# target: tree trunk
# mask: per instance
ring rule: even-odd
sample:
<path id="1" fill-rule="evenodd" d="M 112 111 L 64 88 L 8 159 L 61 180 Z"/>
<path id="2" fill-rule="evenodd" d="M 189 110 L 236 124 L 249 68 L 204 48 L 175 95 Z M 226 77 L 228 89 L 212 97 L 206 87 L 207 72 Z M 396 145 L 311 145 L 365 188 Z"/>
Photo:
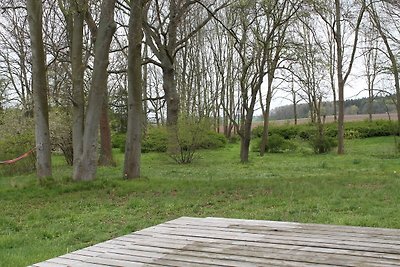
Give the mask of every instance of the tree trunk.
<path id="1" fill-rule="evenodd" d="M 98 163 L 101 166 L 116 166 L 116 164 L 113 158 L 112 152 L 111 133 L 108 110 L 109 112 L 108 98 L 108 94 L 106 93 L 104 98 L 101 112 L 100 123 L 100 154 L 99 158 Z"/>
<path id="2" fill-rule="evenodd" d="M 247 163 L 249 160 L 250 141 L 250 139 L 246 133 L 246 137 L 242 137 L 241 140 L 240 154 L 240 158 L 242 163 Z"/>
<path id="3" fill-rule="evenodd" d="M 371 81 L 370 77 L 368 77 L 368 106 L 369 122 L 372 122 L 373 118 L 373 102 L 374 98 L 373 89 L 373 85 Z"/>
<path id="4" fill-rule="evenodd" d="M 101 7 L 101 12 L 99 25 L 95 47 L 95 53 L 94 66 L 90 91 L 88 99 L 88 106 L 86 116 L 83 140 L 83 150 L 81 156 L 79 157 L 78 164 L 74 173 L 74 180 L 92 180 L 95 178 L 97 166 L 97 149 L 98 133 L 101 110 L 105 93 L 107 88 L 107 69 L 109 62 L 109 52 L 111 40 L 116 28 L 114 17 L 115 0 L 103 0 Z"/>
<path id="5" fill-rule="evenodd" d="M 335 17 L 336 27 L 336 37 L 335 37 L 337 44 L 337 68 L 338 90 L 338 122 L 338 154 L 344 154 L 344 88 L 345 82 L 343 76 L 343 56 L 342 45 L 341 22 L 341 7 L 340 0 L 335 0 L 335 11 L 336 19 Z"/>
<path id="6" fill-rule="evenodd" d="M 34 102 L 35 128 L 35 133 L 37 157 L 36 161 L 37 173 L 39 179 L 52 176 L 50 139 L 48 109 L 48 101 L 47 90 L 48 90 L 46 74 L 45 56 L 42 33 L 42 2 L 35 0 L 27 0 L 27 6 L 29 29 L 31 41 L 32 59 L 32 83 Z"/>
<path id="7" fill-rule="evenodd" d="M 265 110 L 263 113 L 263 117 L 264 121 L 263 126 L 263 133 L 261 142 L 260 147 L 260 156 L 264 156 L 265 153 L 265 149 L 268 144 L 269 134 L 269 125 L 270 109 L 270 105 L 272 98 L 272 82 L 273 78 L 272 75 L 269 75 L 268 90 L 266 100 Z"/>
<path id="8" fill-rule="evenodd" d="M 74 10 L 73 22 L 71 40 L 71 52 L 73 93 L 72 98 L 72 135 L 73 157 L 73 165 L 75 169 L 78 164 L 78 160 L 82 152 L 82 144 L 84 129 L 84 107 L 85 103 L 84 96 L 84 69 L 85 69 L 83 61 L 83 36 L 84 12 L 78 4 L 76 4 Z"/>
<path id="9" fill-rule="evenodd" d="M 131 13 L 129 23 L 129 38 L 128 71 L 128 125 L 125 152 L 125 156 L 124 171 L 123 175 L 125 179 L 131 179 L 140 177 L 141 144 L 141 134 L 143 114 L 142 103 L 142 75 L 141 58 L 142 27 L 142 13 L 143 11 L 142 0 L 131 0 Z"/>
<path id="10" fill-rule="evenodd" d="M 269 117 L 270 113 L 269 110 L 266 110 L 263 114 L 263 120 L 264 118 L 263 125 L 263 131 L 262 138 L 260 144 L 260 156 L 264 156 L 266 151 L 266 147 L 268 143 L 269 139 Z"/>
<path id="11" fill-rule="evenodd" d="M 175 71 L 173 66 L 163 68 L 163 84 L 167 106 L 167 119 L 168 141 L 168 153 L 176 153 L 178 149 L 178 137 L 177 133 L 178 129 L 179 105 L 180 104 L 179 97 L 176 86 L 175 77 Z"/>
<path id="12" fill-rule="evenodd" d="M 247 163 L 249 160 L 249 155 L 251 136 L 251 126 L 252 122 L 253 112 L 250 111 L 246 116 L 245 121 L 241 128 L 241 141 L 240 154 L 240 158 L 242 163 Z"/>

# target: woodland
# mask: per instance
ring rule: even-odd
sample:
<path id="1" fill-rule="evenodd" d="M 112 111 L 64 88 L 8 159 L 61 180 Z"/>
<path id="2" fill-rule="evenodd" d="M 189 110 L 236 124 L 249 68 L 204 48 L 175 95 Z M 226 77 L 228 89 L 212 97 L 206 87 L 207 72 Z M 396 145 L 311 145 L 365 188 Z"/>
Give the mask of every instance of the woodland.
<path id="1" fill-rule="evenodd" d="M 0 5 L 0 145 L 3 151 L 10 149 L 16 156 L 33 148 L 35 155 L 35 170 L 40 181 L 53 176 L 52 154 L 63 153 L 72 168 L 71 178 L 77 181 L 94 180 L 99 165 L 114 165 L 112 143 L 123 134 L 124 159 L 121 177 L 131 179 L 141 177 L 141 154 L 146 138 L 158 131 L 165 131 L 166 153 L 178 163 L 189 163 L 202 142 L 205 147 L 210 146 L 204 139 L 237 139 L 240 143 L 239 157 L 242 163 L 248 163 L 254 116 L 262 113 L 262 129 L 259 135 L 259 155 L 264 156 L 270 141 L 271 105 L 279 93 L 290 100 L 295 114 L 297 105 L 302 103 L 308 105 L 308 116 L 315 127 L 314 141 L 319 147 L 316 151 L 326 152 L 330 143 L 323 118 L 326 114 L 323 103 L 330 101 L 335 122 L 338 154 L 345 154 L 345 94 L 355 80 L 363 84 L 359 91 L 368 94 L 366 108 L 371 115 L 375 100 L 386 96 L 397 113 L 394 119 L 396 126 L 400 115 L 399 49 L 400 45 L 400 4 L 396 1 L 348 0 L 327 1 L 323 0 L 107 0 L 100 1 L 81 0 L 3 0 Z M 13 146 L 24 151 L 12 150 Z M 398 125 L 393 133 L 398 133 Z M 2 157 L 12 156 L 3 153 Z"/>

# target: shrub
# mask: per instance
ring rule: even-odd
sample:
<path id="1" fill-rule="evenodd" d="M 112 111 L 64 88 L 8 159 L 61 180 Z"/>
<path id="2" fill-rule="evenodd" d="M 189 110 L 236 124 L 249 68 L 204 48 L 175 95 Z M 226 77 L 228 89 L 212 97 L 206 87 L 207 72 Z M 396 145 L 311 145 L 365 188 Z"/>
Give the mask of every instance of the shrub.
<path id="1" fill-rule="evenodd" d="M 349 139 L 356 139 L 360 138 L 361 135 L 360 134 L 358 130 L 353 130 L 349 129 L 351 130 L 346 130 L 344 134 L 344 138 Z"/>
<path id="2" fill-rule="evenodd" d="M 50 133 L 51 145 L 53 151 L 61 151 L 68 165 L 73 166 L 73 154 L 72 131 L 71 126 L 72 124 L 72 120 L 70 115 L 64 111 L 57 109 L 50 112 L 49 117 L 50 117 L 49 122 Z"/>
<path id="3" fill-rule="evenodd" d="M 332 137 L 325 135 L 316 135 L 310 140 L 314 151 L 317 154 L 321 154 L 329 152 L 335 147 L 337 146 L 336 140 Z"/>
<path id="4" fill-rule="evenodd" d="M 299 135 L 299 127 L 295 125 L 282 125 L 284 126 L 275 127 L 271 127 L 270 131 L 270 135 L 279 135 L 285 139 L 292 139 Z"/>
<path id="5" fill-rule="evenodd" d="M 252 138 L 261 138 L 263 134 L 263 125 L 260 125 L 252 129 Z"/>
<path id="6" fill-rule="evenodd" d="M 234 135 L 230 136 L 229 141 L 229 143 L 233 144 L 237 144 L 240 140 L 240 137 L 236 134 L 232 134 Z"/>
<path id="7" fill-rule="evenodd" d="M 274 134 L 270 136 L 269 135 L 268 143 L 266 147 L 266 151 L 272 153 L 279 153 L 287 151 L 293 151 L 297 148 L 296 144 L 291 141 L 286 139 L 279 135 L 275 134 Z M 255 139 L 253 144 L 252 147 L 252 151 L 257 152 L 261 151 L 260 150 L 261 142 L 261 138 L 256 138 L 258 139 Z"/>
<path id="8" fill-rule="evenodd" d="M 165 152 L 167 151 L 168 139 L 168 135 L 166 127 L 157 127 L 150 126 L 147 130 L 146 134 L 142 140 L 142 151 L 143 153 L 150 152 Z"/>
<path id="9" fill-rule="evenodd" d="M 125 133 L 112 133 L 112 138 L 111 136 L 112 142 L 111 140 L 113 149 L 114 148 L 118 148 L 122 151 L 126 150 L 125 149 L 126 135 Z"/>
<path id="10" fill-rule="evenodd" d="M 0 160 L 8 160 L 13 159 L 27 152 L 35 147 L 34 126 L 33 118 L 24 116 L 20 110 L 7 110 L 2 113 L 2 117 L 0 121 Z M 35 154 L 31 154 L 31 155 L 13 164 L 7 165 L 0 165 L 0 172 L 5 175 L 13 175 L 35 171 L 35 165 L 36 159 Z"/>
<path id="11" fill-rule="evenodd" d="M 227 140 L 225 136 L 224 135 L 211 130 L 208 130 L 208 132 L 207 130 L 202 138 L 200 138 L 199 148 L 209 149 L 215 149 L 225 147 L 226 143 L 227 145 Z"/>
<path id="12" fill-rule="evenodd" d="M 185 164 L 190 163 L 194 160 L 195 152 L 199 148 L 201 143 L 209 129 L 204 122 L 198 122 L 193 118 L 181 117 L 178 123 L 178 128 L 176 134 L 176 138 L 178 143 L 176 148 L 168 151 L 171 158 L 175 160 L 178 164 Z"/>

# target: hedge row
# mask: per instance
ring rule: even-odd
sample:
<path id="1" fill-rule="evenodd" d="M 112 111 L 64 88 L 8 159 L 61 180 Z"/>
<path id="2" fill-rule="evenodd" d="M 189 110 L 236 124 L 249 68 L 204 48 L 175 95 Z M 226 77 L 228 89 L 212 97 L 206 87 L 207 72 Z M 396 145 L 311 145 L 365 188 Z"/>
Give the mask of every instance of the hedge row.
<path id="1" fill-rule="evenodd" d="M 364 138 L 395 135 L 398 134 L 398 124 L 387 120 L 377 120 L 371 122 L 367 121 L 345 122 L 345 138 L 349 139 L 360 138 Z M 269 135 L 279 135 L 286 139 L 292 139 L 298 137 L 308 140 L 317 134 L 317 129 L 315 125 L 311 124 L 304 124 L 300 125 L 270 125 Z M 336 123 L 329 123 L 325 125 L 325 132 L 328 137 L 337 137 L 338 132 Z M 253 138 L 258 138 L 262 136 L 263 126 L 255 127 L 252 132 Z"/>
<path id="2" fill-rule="evenodd" d="M 149 127 L 142 141 L 142 153 L 153 152 L 166 152 L 168 144 L 168 136 L 167 131 L 165 127 Z M 196 145 L 197 148 L 208 149 L 214 149 L 223 147 L 227 144 L 227 140 L 225 136 L 210 130 L 208 130 L 198 139 L 198 143 Z M 112 136 L 112 144 L 114 148 L 120 148 L 123 152 L 125 149 L 126 134 L 122 133 L 117 133 Z"/>

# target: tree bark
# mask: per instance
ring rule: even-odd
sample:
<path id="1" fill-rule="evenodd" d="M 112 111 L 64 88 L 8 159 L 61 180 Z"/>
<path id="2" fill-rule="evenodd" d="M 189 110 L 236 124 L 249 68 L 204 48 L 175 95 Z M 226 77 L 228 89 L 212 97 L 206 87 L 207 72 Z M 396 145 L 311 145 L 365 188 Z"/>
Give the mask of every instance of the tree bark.
<path id="1" fill-rule="evenodd" d="M 83 141 L 83 149 L 73 176 L 74 180 L 92 180 L 95 178 L 97 167 L 97 149 L 98 133 L 101 110 L 105 93 L 107 88 L 107 69 L 109 62 L 109 52 L 111 40 L 116 28 L 116 25 L 114 21 L 114 12 L 116 0 L 103 0 L 101 7 L 101 12 L 99 25 L 95 47 L 95 53 L 94 66 L 91 86 L 88 99 L 88 105 L 85 122 Z"/>
<path id="2" fill-rule="evenodd" d="M 108 95 L 106 92 L 104 99 L 101 112 L 100 123 L 100 154 L 99 158 L 98 163 L 101 166 L 116 166 L 116 164 L 113 158 L 112 149 L 111 137 L 111 133 L 108 110 L 109 112 Z"/>
<path id="3" fill-rule="evenodd" d="M 78 164 L 78 160 L 82 152 L 84 125 L 84 107 L 85 103 L 84 96 L 84 71 L 85 67 L 83 61 L 83 28 L 85 12 L 81 2 L 76 2 L 74 6 L 74 13 L 72 22 L 71 49 L 72 75 L 73 90 L 72 101 L 73 106 L 72 109 L 72 132 L 73 154 L 73 165 L 75 169 Z"/>
<path id="4" fill-rule="evenodd" d="M 131 179 L 140 177 L 141 144 L 141 134 L 143 114 L 142 103 L 142 85 L 141 48 L 142 48 L 141 44 L 143 36 L 142 31 L 143 0 L 131 0 L 131 13 L 129 23 L 129 33 L 128 76 L 128 125 L 125 152 L 125 158 L 124 171 L 123 175 L 125 179 Z"/>
<path id="5" fill-rule="evenodd" d="M 270 109 L 270 105 L 272 98 L 272 84 L 269 83 L 268 87 L 268 91 L 267 93 L 265 110 L 263 113 L 263 121 L 264 119 L 263 126 L 263 132 L 260 147 L 260 156 L 264 156 L 267 144 L 268 144 L 269 132 L 269 123 Z"/>
<path id="6" fill-rule="evenodd" d="M 29 27 L 31 41 L 32 59 L 32 83 L 34 103 L 35 127 L 35 133 L 37 157 L 36 161 L 37 175 L 40 179 L 52 176 L 50 138 L 49 127 L 48 104 L 48 88 L 46 74 L 45 56 L 42 33 L 42 2 L 35 0 L 27 0 L 27 7 Z"/>
<path id="7" fill-rule="evenodd" d="M 341 21 L 341 5 L 340 0 L 335 0 L 335 20 L 336 28 L 335 37 L 337 45 L 337 68 L 338 90 L 338 154 L 344 154 L 344 88 L 345 82 L 343 76 L 343 55 L 342 44 Z"/>
<path id="8" fill-rule="evenodd" d="M 177 133 L 178 129 L 179 111 L 180 99 L 177 91 L 175 77 L 175 71 L 173 66 L 168 67 L 163 67 L 163 89 L 164 89 L 167 106 L 167 119 L 168 141 L 168 153 L 176 153 L 178 149 L 178 138 Z"/>

